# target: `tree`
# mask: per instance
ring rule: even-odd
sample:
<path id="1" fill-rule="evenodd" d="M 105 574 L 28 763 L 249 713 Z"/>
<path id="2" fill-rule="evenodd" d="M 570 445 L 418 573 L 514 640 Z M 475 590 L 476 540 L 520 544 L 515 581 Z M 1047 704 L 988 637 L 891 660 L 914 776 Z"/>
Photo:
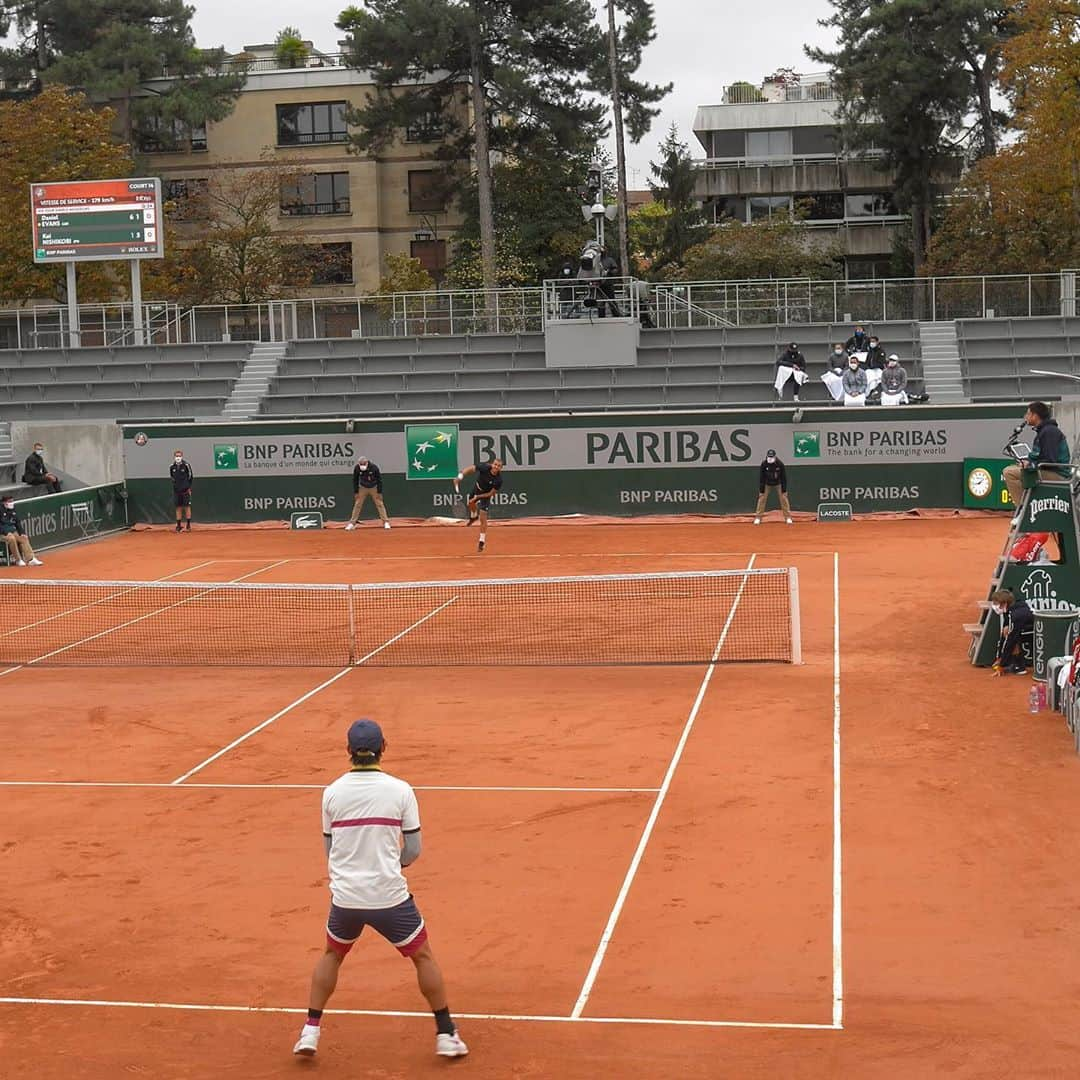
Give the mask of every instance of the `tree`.
<path id="1" fill-rule="evenodd" d="M 32 262 L 31 225 L 28 193 L 31 183 L 124 177 L 132 174 L 129 151 L 111 138 L 112 114 L 109 110 L 94 110 L 84 96 L 52 86 L 38 96 L 22 101 L 0 102 L 0 300 L 21 303 L 37 297 L 49 297 L 58 301 L 65 298 L 65 272 L 63 266 L 37 266 Z M 79 267 L 79 296 L 86 301 L 110 299 L 116 295 L 115 267 L 107 263 L 89 263 Z"/>
<path id="2" fill-rule="evenodd" d="M 293 68 L 303 66 L 309 53 L 307 44 L 303 39 L 299 30 L 294 27 L 285 27 L 278 34 L 275 40 L 275 58 L 281 68 Z"/>
<path id="3" fill-rule="evenodd" d="M 419 260 L 403 253 L 390 253 L 385 256 L 386 271 L 380 280 L 378 291 L 379 295 L 391 295 L 402 293 L 422 292 L 434 290 L 436 286 L 435 281 Z"/>
<path id="4" fill-rule="evenodd" d="M 1080 262 L 1080 76 L 1080 2 L 1076 0 L 1026 0 L 1016 11 L 1010 28 L 1015 34 L 1004 44 L 1001 87 L 1016 107 L 1012 125 L 1017 137 L 1012 145 L 978 162 L 959 186 L 931 247 L 930 268 L 938 274 L 1054 272 Z"/>
<path id="5" fill-rule="evenodd" d="M 747 280 L 770 278 L 808 277 L 819 279 L 833 279 L 842 265 L 843 253 L 837 241 L 820 244 L 805 226 L 784 214 L 748 225 L 735 222 L 726 223 L 714 229 L 706 241 L 686 251 L 680 267 L 670 267 L 665 277 L 669 280 L 696 281 Z"/>
<path id="6" fill-rule="evenodd" d="M 607 27 L 607 62 L 605 72 L 594 74 L 593 87 L 605 90 L 611 97 L 615 131 L 620 274 L 627 277 L 631 272 L 628 245 L 629 230 L 626 173 L 624 118 L 633 144 L 640 142 L 661 110 L 654 106 L 671 91 L 673 84 L 651 85 L 639 80 L 634 76 L 640 66 L 644 47 L 655 39 L 655 20 L 652 0 L 606 0 Z M 622 26 L 616 25 L 616 9 L 624 16 Z"/>
<path id="7" fill-rule="evenodd" d="M 151 131 L 160 138 L 177 127 L 197 125 L 224 118 L 231 110 L 247 76 L 241 71 L 229 74 L 223 72 L 224 49 L 197 49 L 189 24 L 194 10 L 179 0 L 125 0 L 120 6 L 108 0 L 0 0 L 8 19 L 17 28 L 16 46 L 0 52 L 0 78 L 37 85 L 56 84 L 78 87 L 95 103 L 112 103 L 117 111 L 120 140 L 132 145 L 137 131 Z M 146 86 L 167 72 L 172 80 L 167 89 Z"/>
<path id="8" fill-rule="evenodd" d="M 677 126 L 673 124 L 660 148 L 660 162 L 649 164 L 656 181 L 649 182 L 654 198 L 667 212 L 653 271 L 659 272 L 669 265 L 678 265 L 686 251 L 703 242 L 708 235 L 709 229 L 703 218 L 695 197 L 696 173 L 687 144 L 679 139 Z"/>
<path id="9" fill-rule="evenodd" d="M 144 267 L 144 292 L 185 304 L 223 303 L 245 305 L 283 296 L 296 295 L 312 284 L 329 257 L 319 245 L 298 241 L 295 234 L 281 234 L 275 230 L 284 186 L 294 185 L 301 174 L 298 168 L 266 164 L 249 170 L 218 170 L 204 187 L 186 198 L 182 214 L 173 206 L 166 241 L 167 258 Z"/>
<path id="10" fill-rule="evenodd" d="M 636 272 L 652 278 L 655 268 L 662 256 L 665 236 L 670 212 L 661 202 L 651 201 L 638 206 L 630 213 L 628 222 L 630 255 L 636 264 Z"/>
<path id="11" fill-rule="evenodd" d="M 995 146 L 998 120 L 984 91 L 999 62 L 1001 7 L 976 0 L 896 0 L 890 4 L 865 0 L 830 0 L 835 14 L 820 23 L 839 31 L 837 50 L 807 49 L 809 57 L 832 67 L 840 101 L 839 115 L 844 143 L 852 149 L 880 149 L 882 166 L 894 172 L 898 204 L 912 215 L 912 249 L 916 273 L 922 272 L 929 237 L 931 210 L 941 178 L 952 170 L 965 140 L 966 120 L 974 108 L 978 126 L 978 142 L 984 149 Z"/>
<path id="12" fill-rule="evenodd" d="M 378 153 L 406 128 L 435 121 L 444 133 L 439 156 L 446 161 L 452 181 L 463 187 L 461 163 L 474 161 L 478 227 L 484 288 L 496 287 L 496 238 L 492 155 L 494 151 L 522 164 L 571 154 L 594 142 L 600 131 L 601 109 L 585 95 L 586 76 L 602 44 L 589 0 L 367 0 L 366 8 L 351 7 L 342 12 L 336 25 L 347 33 L 346 48 L 349 64 L 372 72 L 377 91 L 365 105 L 349 111 L 346 119 L 359 130 L 350 138 L 354 151 Z"/>

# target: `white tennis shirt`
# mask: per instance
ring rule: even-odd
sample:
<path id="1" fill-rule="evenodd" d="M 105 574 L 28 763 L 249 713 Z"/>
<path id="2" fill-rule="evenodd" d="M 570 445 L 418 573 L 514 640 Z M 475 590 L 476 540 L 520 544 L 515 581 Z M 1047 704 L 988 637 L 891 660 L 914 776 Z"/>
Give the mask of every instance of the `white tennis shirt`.
<path id="1" fill-rule="evenodd" d="M 322 803 L 322 832 L 332 838 L 328 862 L 332 900 L 338 907 L 358 909 L 386 909 L 402 903 L 409 897 L 408 885 L 401 871 L 401 834 L 420 829 L 419 811 L 415 794 L 409 783 L 378 770 L 368 769 L 348 772 L 325 788 Z"/>

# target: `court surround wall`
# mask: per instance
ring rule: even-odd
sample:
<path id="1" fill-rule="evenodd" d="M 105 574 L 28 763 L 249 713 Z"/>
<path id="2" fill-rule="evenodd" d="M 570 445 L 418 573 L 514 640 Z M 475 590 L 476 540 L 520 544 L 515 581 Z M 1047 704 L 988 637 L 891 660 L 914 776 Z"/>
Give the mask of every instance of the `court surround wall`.
<path id="1" fill-rule="evenodd" d="M 508 469 L 497 514 L 507 517 L 589 514 L 620 515 L 745 513 L 753 509 L 760 461 L 771 447 L 787 463 L 791 503 L 796 510 L 813 511 L 821 501 L 851 501 L 856 513 L 962 507 L 964 457 L 997 457 L 1023 407 L 999 405 L 879 409 L 864 413 L 825 408 L 807 409 L 796 424 L 789 409 L 574 415 L 530 415 L 388 420 L 124 425 L 123 448 L 132 522 L 166 522 L 174 515 L 168 470 L 174 447 L 182 447 L 195 472 L 195 519 L 208 522 L 286 521 L 294 510 L 320 510 L 328 521 L 346 521 L 352 504 L 351 472 L 357 455 L 363 453 L 382 468 L 390 514 L 405 517 L 449 516 L 451 486 L 448 480 L 406 480 L 406 424 L 423 424 L 459 435 L 459 467 L 500 453 Z"/>

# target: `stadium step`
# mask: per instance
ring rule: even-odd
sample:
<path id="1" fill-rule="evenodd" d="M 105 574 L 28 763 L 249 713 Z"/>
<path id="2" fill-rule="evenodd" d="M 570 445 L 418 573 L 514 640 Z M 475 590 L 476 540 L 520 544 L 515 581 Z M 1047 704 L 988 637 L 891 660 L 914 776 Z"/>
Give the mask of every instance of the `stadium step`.
<path id="1" fill-rule="evenodd" d="M 258 414 L 263 400 L 270 391 L 272 381 L 277 374 L 288 348 L 284 342 L 257 343 L 251 351 L 224 407 L 222 415 L 231 419 L 249 419 Z"/>
<path id="2" fill-rule="evenodd" d="M 8 483 L 15 484 L 18 465 L 11 436 L 10 423 L 4 422 L 0 424 L 0 484 Z"/>
<path id="3" fill-rule="evenodd" d="M 929 395 L 932 403 L 966 403 L 970 400 L 965 391 L 955 322 L 949 321 L 936 323 L 920 322 L 919 329 L 924 388 Z"/>

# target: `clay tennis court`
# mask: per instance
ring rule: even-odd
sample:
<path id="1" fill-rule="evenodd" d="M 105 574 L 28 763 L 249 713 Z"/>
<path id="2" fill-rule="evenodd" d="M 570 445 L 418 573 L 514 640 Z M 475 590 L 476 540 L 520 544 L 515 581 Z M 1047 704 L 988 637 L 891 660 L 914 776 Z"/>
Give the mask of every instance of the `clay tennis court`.
<path id="1" fill-rule="evenodd" d="M 1080 1042 L 1076 1029 L 1080 767 L 1058 716 L 1026 713 L 1027 680 L 995 680 L 968 665 L 963 634 L 1002 542 L 1003 521 L 977 517 L 784 527 L 702 522 L 495 526 L 481 558 L 468 530 L 434 527 L 304 533 L 234 529 L 141 532 L 53 552 L 38 573 L 52 579 L 220 582 L 341 583 L 797 567 L 800 581 L 803 665 L 730 663 L 652 667 L 487 667 L 515 613 L 495 608 L 468 627 L 476 664 L 454 668 L 201 667 L 183 659 L 216 640 L 194 606 L 140 622 L 141 632 L 175 641 L 178 663 L 161 667 L 13 667 L 0 676 L 0 1074 L 36 1077 L 419 1077 L 460 1070 L 474 1077 L 1044 1077 L 1073 1075 Z M 316 1061 L 297 1061 L 289 1052 L 304 1015 L 311 966 L 322 946 L 327 893 L 319 823 L 320 788 L 345 769 L 344 731 L 361 714 L 379 719 L 390 743 L 384 765 L 418 788 L 425 854 L 407 876 L 428 922 L 470 1057 L 449 1063 L 433 1056 L 433 1027 L 408 965 L 377 939 L 363 941 L 345 964 Z M 730 633 L 752 633 L 733 604 Z M 24 620 L 6 604 L 0 632 Z"/>

